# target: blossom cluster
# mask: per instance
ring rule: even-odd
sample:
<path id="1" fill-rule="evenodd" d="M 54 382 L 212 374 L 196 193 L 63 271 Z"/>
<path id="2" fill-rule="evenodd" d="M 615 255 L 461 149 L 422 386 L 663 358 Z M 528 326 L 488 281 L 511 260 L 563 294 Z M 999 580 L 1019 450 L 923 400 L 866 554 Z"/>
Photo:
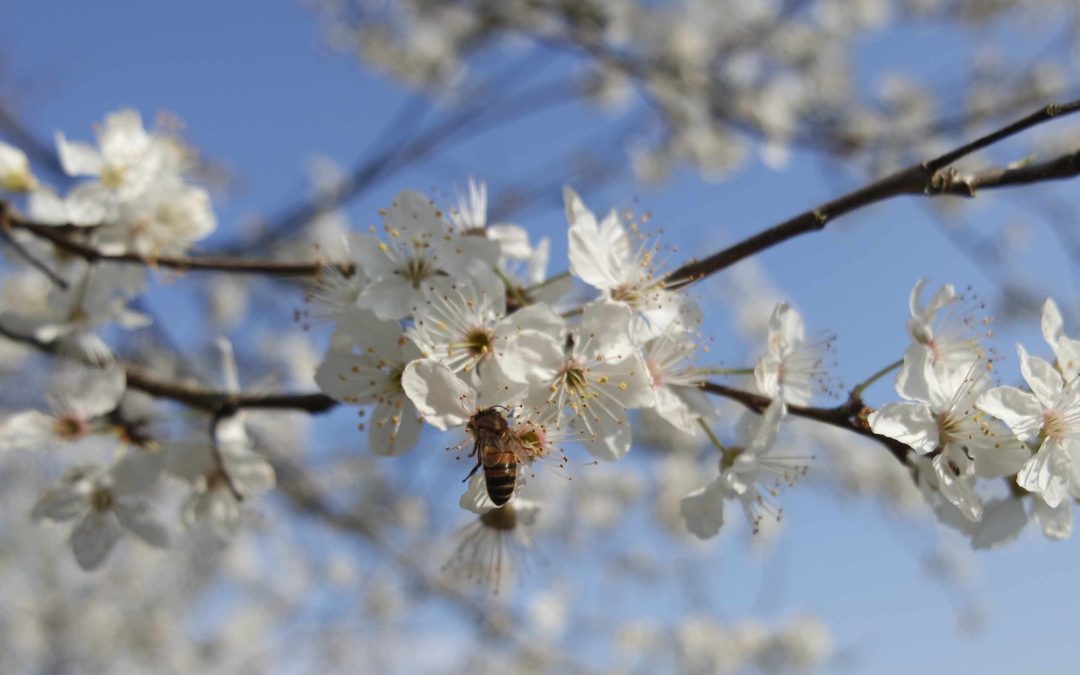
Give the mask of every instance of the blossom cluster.
<path id="1" fill-rule="evenodd" d="M 56 133 L 56 149 L 62 169 L 68 176 L 82 179 L 63 195 L 34 177 L 25 153 L 15 147 L 0 143 L 0 189 L 29 193 L 28 214 L 35 222 L 84 228 L 90 242 L 104 253 L 136 253 L 149 256 L 183 252 L 215 230 L 216 222 L 207 191 L 188 180 L 197 164 L 192 151 L 174 134 L 163 130 L 147 131 L 138 112 L 130 108 L 108 114 L 97 132 L 97 144 L 69 140 L 63 132 Z"/>
<path id="2" fill-rule="evenodd" d="M 408 84 L 440 91 L 447 98 L 469 103 L 472 91 L 486 88 L 485 73 L 476 74 L 477 53 L 507 49 L 515 59 L 527 47 L 570 54 L 577 59 L 579 96 L 602 108 L 630 111 L 639 99 L 658 111 L 664 128 L 634 135 L 627 144 L 635 171 L 643 180 L 660 180 L 681 164 L 690 164 L 708 179 L 724 176 L 745 162 L 754 150 L 766 164 L 779 169 L 788 163 L 792 147 L 803 145 L 888 166 L 918 156 L 949 131 L 936 128 L 940 100 L 953 101 L 955 92 L 937 89 L 915 75 L 901 72 L 881 73 L 872 92 L 856 82 L 853 70 L 861 35 L 932 16 L 976 28 L 993 17 L 1006 21 L 1068 13 L 1073 8 L 1069 0 L 1048 0 L 1038 3 L 989 3 L 934 0 L 894 4 L 883 0 L 813 0 L 793 9 L 784 3 L 748 3 L 737 0 L 683 0 L 661 3 L 638 0 L 585 0 L 568 4 L 555 0 L 509 0 L 467 3 L 421 0 L 377 4 L 356 0 L 317 0 L 314 4 L 324 16 L 330 43 Z M 1017 69 L 1006 60 L 982 60 L 967 77 L 966 118 L 974 120 L 1021 100 L 1040 101 L 1063 88 L 1063 68 L 1047 59 L 1037 67 Z M 983 32 L 978 40 L 989 48 L 997 37 Z M 1011 82 L 1006 94 L 1000 82 Z"/>
<path id="3" fill-rule="evenodd" d="M 36 225 L 69 229 L 72 240 L 105 255 L 135 254 L 151 259 L 157 256 L 182 254 L 215 230 L 216 222 L 208 192 L 193 182 L 197 161 L 193 151 L 174 133 L 165 129 L 147 131 L 138 112 L 127 108 L 107 115 L 97 130 L 97 144 L 69 140 L 63 132 L 56 132 L 56 153 L 64 172 L 76 181 L 64 195 L 35 176 L 25 152 L 0 141 L 0 190 L 25 194 L 26 214 Z M 112 322 L 130 330 L 148 325 L 150 318 L 129 308 L 127 304 L 145 289 L 146 270 L 133 265 L 93 264 L 78 256 L 65 256 L 24 232 L 12 234 L 67 282 L 49 294 L 47 306 L 35 308 L 21 302 L 3 312 L 7 325 L 32 333 L 36 338 L 104 364 L 110 357 L 109 350 L 96 334 L 101 327 Z"/>
<path id="4" fill-rule="evenodd" d="M 402 191 L 382 214 L 382 228 L 345 236 L 343 252 L 350 264 L 325 267 L 307 294 L 316 315 L 334 324 L 329 347 L 315 371 L 315 382 L 328 396 L 358 408 L 374 455 L 401 455 L 418 445 L 424 425 L 458 436 L 449 449 L 476 462 L 460 506 L 478 516 L 477 532 L 459 548 L 465 576 L 490 574 L 472 563 L 490 547 L 492 523 L 535 523 L 537 495 L 523 495 L 538 461 L 566 465 L 565 443 L 577 443 L 598 460 L 619 461 L 633 446 L 631 414 L 645 411 L 669 432 L 689 438 L 704 430 L 719 456 L 716 475 L 680 498 L 677 514 L 691 535 L 708 539 L 721 531 L 726 503 L 735 501 L 756 533 L 766 519 L 780 519 L 777 493 L 807 472 L 809 456 L 785 447 L 781 426 L 829 388 L 832 337 L 813 338 L 795 308 L 783 301 L 772 308 L 763 350 L 752 368 L 720 369 L 700 366 L 702 313 L 683 280 L 664 272 L 659 238 L 614 210 L 599 218 L 570 187 L 564 190 L 568 272 L 548 276 L 550 241 L 532 242 L 522 226 L 488 222 L 486 186 L 470 180 L 467 193 L 448 209 L 416 191 Z M 3 311 L 3 326 L 52 346 L 66 357 L 55 374 L 48 412 L 27 409 L 0 420 L 0 448 L 77 447 L 79 460 L 33 508 L 36 519 L 74 522 L 70 541 L 77 560 L 87 570 L 99 566 L 125 532 L 154 546 L 166 546 L 169 536 L 148 499 L 168 474 L 189 485 L 181 519 L 227 540 L 237 531 L 243 499 L 273 487 L 274 470 L 255 450 L 242 413 L 216 419 L 208 440 L 171 441 L 145 437 L 130 422 L 126 371 L 95 333 L 105 322 L 138 328 L 149 320 L 126 307 L 143 286 L 143 269 L 56 258 L 56 265 L 77 282 L 54 289 L 43 312 Z M 1014 537 L 1028 517 L 1019 494 L 1032 494 L 1030 512 L 1050 538 L 1071 532 L 1070 498 L 1080 494 L 1073 469 L 1080 343 L 1064 334 L 1062 315 L 1050 299 L 1044 307 L 1043 332 L 1055 355 L 1053 364 L 1017 348 L 1028 390 L 992 386 L 991 367 L 969 304 L 947 284 L 924 305 L 922 281 L 911 291 L 908 346 L 900 362 L 895 388 L 904 401 L 864 412 L 868 430 L 908 447 L 919 486 L 946 522 L 959 526 L 977 546 L 994 546 Z M 26 192 L 28 211 L 42 226 L 65 225 L 101 251 L 152 254 L 183 249 L 214 226 L 204 191 L 185 182 L 188 165 L 180 145 L 168 135 L 146 132 L 136 112 L 108 115 L 96 148 L 58 136 L 58 152 L 69 173 L 93 176 L 61 198 L 35 178 L 24 155 L 9 146 L 0 147 L 0 177 L 6 190 Z M 755 398 L 726 445 L 713 431 L 720 418 L 704 389 L 709 375 L 746 375 Z M 240 391 L 230 346 L 221 343 L 225 392 Z M 977 478 L 1009 478 L 1016 490 L 1002 497 L 977 488 Z M 168 204 L 184 194 L 203 206 L 172 213 Z M 506 426 L 484 431 L 477 420 L 497 418 Z M 507 494 L 491 491 L 497 466 Z"/>
<path id="5" fill-rule="evenodd" d="M 599 219 L 571 189 L 565 191 L 570 273 L 545 279 L 549 243 L 531 245 L 523 227 L 486 223 L 486 197 L 483 185 L 473 183 L 454 209 L 444 210 L 419 192 L 401 192 L 384 215 L 383 233 L 351 235 L 347 247 L 359 271 L 350 277 L 329 271 L 310 296 L 336 324 L 331 346 L 315 375 L 321 390 L 343 402 L 374 408 L 364 422 L 374 454 L 398 455 L 417 445 L 423 421 L 439 430 L 463 430 L 476 411 L 496 407 L 512 414 L 515 452 L 521 464 L 563 455 L 560 442 L 577 441 L 599 460 L 618 460 L 627 454 L 633 442 L 628 410 L 651 408 L 675 428 L 692 435 L 698 419 L 711 417 L 714 411 L 700 387 L 705 372 L 694 366 L 701 312 L 684 291 L 669 288 L 657 268 L 657 244 L 634 227 L 628 228 L 614 210 Z M 568 303 L 573 277 L 591 289 L 592 297 L 573 307 Z M 481 512 L 495 505 L 470 498 L 471 510 Z M 482 484 L 474 479 L 471 489 L 483 497 Z M 518 487 L 525 481 L 520 465 Z"/>
<path id="6" fill-rule="evenodd" d="M 1080 342 L 1065 335 L 1062 315 L 1052 298 L 1045 302 L 1042 312 L 1042 332 L 1055 358 L 1052 362 L 1030 354 L 1020 343 L 1016 347 L 1020 369 L 1027 387 L 995 386 L 991 376 L 993 363 L 976 334 L 981 323 L 963 310 L 963 297 L 947 284 L 923 306 L 920 281 L 911 293 L 910 343 L 896 379 L 896 391 L 905 401 L 886 405 L 868 417 L 871 430 L 910 446 L 918 483 L 943 520 L 969 535 L 975 547 L 995 547 L 1014 539 L 1032 516 L 1049 539 L 1068 538 L 1072 528 L 1071 498 L 1080 496 L 1080 483 L 1074 468 L 1080 461 L 1080 399 L 1077 367 Z M 1015 487 L 1002 496 L 976 489 L 980 479 L 1005 478 Z"/>
<path id="7" fill-rule="evenodd" d="M 211 436 L 201 440 L 170 440 L 150 436 L 145 429 L 154 416 L 147 399 L 127 389 L 127 374 L 99 333 L 108 323 L 131 329 L 148 326 L 151 318 L 127 306 L 145 287 L 146 269 L 136 266 L 93 262 L 52 249 L 24 232 L 13 232 L 31 254 L 53 270 L 60 282 L 37 304 L 30 293 L 4 305 L 0 318 L 5 329 L 28 337 L 58 355 L 47 398 L 48 410 L 22 410 L 0 419 L 0 448 L 6 451 L 62 449 L 68 465 L 56 485 L 43 493 L 32 512 L 34 519 L 73 523 L 69 540 L 78 564 L 87 570 L 99 567 L 125 533 L 158 548 L 169 545 L 169 531 L 155 513 L 152 497 L 159 494 L 168 475 L 189 486 L 180 517 L 189 526 L 208 530 L 221 540 L 230 538 L 238 526 L 241 500 L 268 490 L 275 483 L 272 467 L 254 450 L 241 413 L 220 420 Z M 191 152 L 172 132 L 146 130 L 136 110 L 122 110 L 108 115 L 97 132 L 97 146 L 56 134 L 56 149 L 63 171 L 79 180 L 63 196 L 36 177 L 23 151 L 0 143 L 0 190 L 24 194 L 28 218 L 40 227 L 55 227 L 75 241 L 104 255 L 133 254 L 148 257 L 181 253 L 214 230 L 215 220 L 206 190 L 189 182 L 196 163 Z M 240 390 L 229 344 L 222 343 L 225 391 Z"/>

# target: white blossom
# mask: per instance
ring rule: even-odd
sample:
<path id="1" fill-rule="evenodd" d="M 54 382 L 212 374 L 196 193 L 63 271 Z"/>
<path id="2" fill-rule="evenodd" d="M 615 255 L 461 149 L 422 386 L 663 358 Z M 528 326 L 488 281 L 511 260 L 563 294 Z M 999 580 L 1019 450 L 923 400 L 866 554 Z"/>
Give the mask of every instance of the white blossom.
<path id="1" fill-rule="evenodd" d="M 573 346 L 565 353 L 549 356 L 538 363 L 530 380 L 532 387 L 528 400 L 528 407 L 539 409 L 551 406 L 565 416 L 570 426 L 583 435 L 585 448 L 599 459 L 614 460 L 623 457 L 630 449 L 632 433 L 626 410 L 650 405 L 653 395 L 647 366 L 639 350 L 634 347 L 631 332 L 633 317 L 631 310 L 626 305 L 608 300 L 600 300 L 585 306 L 580 322 L 573 333 Z"/>
<path id="2" fill-rule="evenodd" d="M 1020 440 L 1037 448 L 1036 454 L 1026 461 L 1017 475 L 1017 484 L 1027 490 L 1039 494 L 1050 508 L 1056 508 L 1073 495 L 1080 494 L 1080 476 L 1076 476 L 1080 465 L 1076 458 L 1080 448 L 1080 379 L 1066 381 L 1052 365 L 1040 358 L 1029 356 L 1024 348 L 1017 344 L 1021 372 L 1031 391 L 1027 392 L 1011 386 L 996 387 L 978 398 L 978 408 L 998 418 L 1008 425 Z"/>
<path id="3" fill-rule="evenodd" d="M 481 237 L 462 236 L 449 230 L 439 209 L 421 193 L 405 190 L 394 198 L 392 208 L 386 216 L 384 228 L 388 238 L 385 242 L 372 235 L 355 235 L 350 244 L 351 253 L 370 282 L 359 294 L 357 301 L 359 307 L 372 310 L 381 320 L 403 319 L 423 301 L 422 288 L 433 278 L 439 275 L 458 276 L 478 259 L 495 265 L 499 250 L 498 244 Z"/>
<path id="4" fill-rule="evenodd" d="M 693 366 L 691 360 L 698 347 L 692 335 L 667 331 L 645 343 L 642 347 L 642 354 L 649 375 L 653 400 L 651 406 L 664 421 L 686 434 L 695 434 L 695 420 L 712 417 L 715 413 L 715 409 L 700 386 L 705 377 L 700 370 Z"/>
<path id="5" fill-rule="evenodd" d="M 627 306 L 635 312 L 633 334 L 637 340 L 644 341 L 667 330 L 693 330 L 701 320 L 695 306 L 681 292 L 667 289 L 663 275 L 657 272 L 657 248 L 646 241 L 634 243 L 613 208 L 600 222 L 574 191 L 568 187 L 563 190 L 568 223 L 570 273 L 603 293 L 604 297 Z"/>
<path id="6" fill-rule="evenodd" d="M 935 364 L 934 355 L 927 346 L 908 352 L 897 380 L 897 392 L 908 401 L 889 404 L 871 414 L 868 421 L 873 432 L 904 442 L 920 455 L 931 455 L 939 490 L 970 520 L 977 523 L 982 514 L 981 500 L 974 489 L 976 475 L 990 477 L 1011 475 L 1023 462 L 1027 454 L 1021 443 L 1004 429 L 986 418 L 975 402 L 990 386 L 987 363 L 975 360 L 962 369 L 950 369 L 942 363 Z"/>
<path id="7" fill-rule="evenodd" d="M 253 443 L 245 427 L 246 413 L 240 411 L 217 421 L 213 428 L 213 438 L 177 440 L 166 443 L 166 470 L 171 474 L 188 482 L 193 489 L 181 507 L 182 521 L 190 528 L 204 528 L 220 541 L 229 541 L 236 535 L 241 519 L 241 502 L 254 498 L 272 489 L 275 484 L 275 473 L 269 462 L 254 450 Z M 224 339 L 218 339 L 218 347 L 221 353 L 221 367 L 224 392 L 240 393 L 239 375 L 231 343 Z"/>
<path id="8" fill-rule="evenodd" d="M 513 392 L 522 392 L 541 363 L 561 354 L 565 322 L 545 305 L 532 305 L 507 316 L 505 287 L 487 267 L 480 265 L 471 269 L 468 275 L 455 279 L 435 279 L 424 287 L 424 303 L 413 310 L 414 326 L 406 333 L 424 356 L 440 360 L 454 371 L 474 376 L 481 388 L 492 391 L 491 396 L 513 397 Z"/>
<path id="9" fill-rule="evenodd" d="M 754 370 L 755 382 L 760 393 L 771 398 L 778 397 L 792 405 L 809 405 L 815 389 L 823 389 L 828 375 L 823 362 L 831 341 L 807 342 L 803 320 L 796 310 L 786 303 L 777 303 L 769 319 L 767 351 L 758 361 Z"/>
<path id="10" fill-rule="evenodd" d="M 1064 323 L 1060 311 L 1052 298 L 1048 298 L 1043 305 L 1041 327 L 1044 338 L 1053 351 L 1056 359 L 1055 365 L 1062 375 L 1066 382 L 1070 382 L 1080 375 L 1080 341 L 1067 336 L 1064 331 Z"/>
<path id="11" fill-rule="evenodd" d="M 406 395 L 402 385 L 402 376 L 408 363 L 422 355 L 406 338 L 398 321 L 382 321 L 369 311 L 355 310 L 342 318 L 334 334 L 331 347 L 316 372 L 315 379 L 319 387 L 330 396 L 352 405 L 367 406 L 375 404 L 369 419 L 359 426 L 369 428 L 369 447 L 374 454 L 397 455 L 410 450 L 418 441 L 421 429 L 420 418 L 416 408 Z"/>
<path id="12" fill-rule="evenodd" d="M 484 394 L 454 374 L 444 363 L 431 359 L 417 359 L 408 364 L 402 377 L 402 386 L 425 420 L 434 427 L 443 430 L 464 426 L 475 413 L 492 406 L 499 406 L 508 410 L 510 442 L 507 447 L 516 455 L 517 473 L 512 500 L 516 500 L 521 488 L 525 483 L 525 467 L 554 458 L 561 466 L 566 462 L 562 443 L 572 440 L 582 440 L 575 433 L 564 429 L 558 417 L 558 410 L 547 407 L 533 408 L 513 399 L 484 400 Z M 476 474 L 460 502 L 462 508 L 481 514 L 495 507 L 486 491 L 482 475 Z M 469 445 L 474 439 L 467 436 L 455 447 L 461 448 Z"/>
<path id="13" fill-rule="evenodd" d="M 132 109 L 125 109 L 106 116 L 104 122 L 98 132 L 98 147 L 76 141 L 69 141 L 61 131 L 56 133 L 57 152 L 64 170 L 69 176 L 92 176 L 98 179 L 94 184 L 97 189 L 117 200 L 126 200 L 139 196 L 157 175 L 164 161 L 161 145 L 144 129 L 140 114 Z"/>
<path id="14" fill-rule="evenodd" d="M 912 289 L 909 301 L 910 315 L 907 328 L 913 343 L 909 348 L 909 352 L 924 347 L 929 349 L 934 364 L 941 364 L 947 368 L 963 368 L 983 355 L 977 332 L 979 326 L 970 305 L 963 296 L 958 295 L 951 284 L 944 285 L 934 294 L 928 304 L 922 305 L 921 296 L 926 280 L 921 278 Z"/>
<path id="15" fill-rule="evenodd" d="M 779 399 L 773 399 L 761 416 L 746 414 L 739 424 L 737 444 L 723 452 L 719 463 L 720 475 L 708 484 L 686 495 L 680 503 L 680 512 L 688 530 L 701 539 L 711 538 L 718 533 L 724 521 L 724 500 L 738 500 L 752 528 L 757 531 L 766 515 L 779 520 L 782 511 L 770 499 L 780 488 L 792 484 L 806 472 L 806 457 L 775 453 L 774 446 L 780 425 L 787 413 L 786 405 Z"/>
<path id="16" fill-rule="evenodd" d="M 114 366 L 102 369 L 85 367 L 74 364 L 66 364 L 54 371 L 47 398 L 49 412 L 29 410 L 16 413 L 0 421 L 0 449 L 20 449 L 43 450 L 70 444 L 105 446 L 118 444 L 118 439 L 111 434 L 104 416 L 116 409 L 125 391 L 126 378 L 123 370 Z"/>
<path id="17" fill-rule="evenodd" d="M 275 483 L 275 473 L 269 462 L 252 448 L 252 443 L 244 429 L 242 415 L 235 415 L 218 424 L 216 431 L 216 450 L 209 439 L 202 441 L 175 441 L 167 444 L 167 469 L 169 473 L 190 483 L 192 490 L 181 506 L 182 521 L 190 528 L 205 528 L 217 539 L 226 542 L 235 536 L 241 521 L 241 500 L 246 502 L 272 489 Z"/>
<path id="18" fill-rule="evenodd" d="M 162 466 L 162 454 L 136 449 L 130 449 L 123 457 L 108 469 L 92 466 L 74 468 L 65 473 L 59 484 L 44 493 L 33 510 L 33 516 L 59 522 L 77 520 L 70 537 L 70 544 L 78 564 L 85 570 L 95 570 L 102 564 L 125 531 L 155 547 L 163 548 L 169 545 L 168 532 L 153 514 L 150 504 L 142 495 L 157 482 Z"/>
<path id="19" fill-rule="evenodd" d="M 5 190 L 11 192 L 26 192 L 33 191 L 38 185 L 37 180 L 32 174 L 28 158 L 23 151 L 16 147 L 0 141 L 0 190 Z"/>

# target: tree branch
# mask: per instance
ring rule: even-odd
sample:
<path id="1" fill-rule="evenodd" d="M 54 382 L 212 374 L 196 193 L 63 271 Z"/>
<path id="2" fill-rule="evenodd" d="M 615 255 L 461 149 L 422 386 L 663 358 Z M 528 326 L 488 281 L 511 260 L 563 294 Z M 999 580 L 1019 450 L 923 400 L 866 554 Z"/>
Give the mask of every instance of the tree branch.
<path id="1" fill-rule="evenodd" d="M 792 405 L 788 405 L 789 414 L 810 419 L 852 432 L 880 443 L 902 464 L 907 464 L 908 455 L 914 452 L 909 446 L 894 439 L 874 433 L 870 428 L 867 419 L 870 410 L 857 395 L 852 395 L 844 404 L 830 408 L 821 408 Z M 762 413 L 772 400 L 767 397 L 712 382 L 706 382 L 702 384 L 703 391 L 733 400 L 758 413 Z"/>
<path id="2" fill-rule="evenodd" d="M 128 387 L 141 391 L 155 397 L 176 401 L 190 407 L 218 415 L 223 415 L 241 409 L 293 409 L 315 414 L 325 412 L 337 406 L 337 401 L 321 393 L 300 393 L 278 392 L 262 394 L 229 392 L 221 389 L 207 388 L 194 384 L 160 378 L 147 369 L 128 363 L 120 363 L 121 367 L 125 370 Z M 54 355 L 60 351 L 55 344 L 43 341 L 35 337 L 18 333 L 0 323 L 0 335 L 15 342 L 28 345 L 45 354 Z"/>
<path id="3" fill-rule="evenodd" d="M 702 260 L 690 262 L 668 274 L 666 280 L 669 287 L 680 287 L 701 279 L 771 247 L 800 235 L 824 229 L 827 223 L 845 214 L 869 205 L 901 195 L 920 195 L 959 194 L 973 197 L 975 187 L 984 188 L 1001 187 L 1069 177 L 1079 174 L 1077 153 L 1025 168 L 991 170 L 974 175 L 971 185 L 941 171 L 961 158 L 1051 119 L 1080 111 L 1080 99 L 1064 104 L 1047 106 L 1018 121 L 928 161 L 915 164 L 764 230 Z"/>
<path id="4" fill-rule="evenodd" d="M 56 226 L 33 222 L 10 212 L 6 221 L 12 228 L 21 229 L 50 242 L 61 250 L 80 257 L 90 262 L 112 262 L 142 265 L 151 268 L 165 268 L 183 271 L 213 271 L 246 274 L 263 274 L 273 276 L 304 277 L 316 277 L 328 267 L 334 268 L 346 275 L 353 275 L 357 269 L 353 263 L 331 263 L 319 261 L 307 262 L 287 262 L 265 259 L 250 259 L 226 257 L 147 256 L 132 252 L 117 254 L 104 253 L 92 245 L 78 241 L 69 236 L 78 229 L 70 226 Z M 0 201 L 0 213 L 9 208 L 4 202 Z"/>

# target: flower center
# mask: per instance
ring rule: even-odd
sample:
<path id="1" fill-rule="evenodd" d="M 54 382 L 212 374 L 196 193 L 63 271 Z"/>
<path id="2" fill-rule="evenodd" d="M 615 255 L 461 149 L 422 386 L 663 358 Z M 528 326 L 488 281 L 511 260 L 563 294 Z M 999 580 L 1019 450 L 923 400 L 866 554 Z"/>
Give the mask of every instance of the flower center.
<path id="1" fill-rule="evenodd" d="M 530 422 L 525 422 L 514 429 L 514 433 L 527 453 L 530 460 L 543 457 L 548 454 L 548 445 L 547 432 L 543 426 Z"/>
<path id="2" fill-rule="evenodd" d="M 944 446 L 948 441 L 958 440 L 962 425 L 961 421 L 956 419 L 951 415 L 947 413 L 940 413 L 936 415 L 937 424 L 939 431 L 939 438 L 940 445 Z"/>
<path id="3" fill-rule="evenodd" d="M 516 512 L 511 504 L 507 504 L 503 506 L 486 512 L 480 516 L 480 522 L 485 526 L 492 529 L 500 531 L 511 531 L 515 528 L 517 523 Z"/>
<path id="4" fill-rule="evenodd" d="M 100 180 L 103 186 L 112 189 L 117 189 L 123 185 L 125 178 L 125 168 L 122 166 L 109 165 L 104 167 L 100 175 Z"/>
<path id="5" fill-rule="evenodd" d="M 626 303 L 632 306 L 637 305 L 642 299 L 640 291 L 636 286 L 628 284 L 622 284 L 611 289 L 610 294 L 612 299 Z"/>
<path id="6" fill-rule="evenodd" d="M 470 330 L 465 336 L 464 345 L 467 352 L 474 356 L 482 357 L 490 353 L 492 346 L 493 332 L 490 328 L 484 327 L 477 327 Z"/>
<path id="7" fill-rule="evenodd" d="M 66 441 L 75 441 L 85 436 L 90 433 L 90 426 L 86 420 L 74 414 L 67 414 L 57 419 L 54 425 L 54 430 L 57 436 Z"/>
<path id="8" fill-rule="evenodd" d="M 660 365 L 657 364 L 650 360 L 646 360 L 646 365 L 652 382 L 652 386 L 658 388 L 663 386 L 664 382 L 664 373 Z"/>
<path id="9" fill-rule="evenodd" d="M 411 257 L 407 260 L 404 267 L 400 272 L 412 285 L 414 289 L 419 289 L 423 281 L 435 275 L 437 271 L 426 256 L 417 254 Z"/>
<path id="10" fill-rule="evenodd" d="M 99 487 L 93 491 L 90 497 L 90 504 L 94 511 L 101 512 L 106 511 L 112 507 L 113 503 L 113 496 L 110 490 L 103 487 Z"/>
<path id="11" fill-rule="evenodd" d="M 581 396 L 585 393 L 588 383 L 588 378 L 585 368 L 575 360 L 570 360 L 564 367 L 562 373 L 563 379 L 565 386 L 572 394 Z"/>
<path id="12" fill-rule="evenodd" d="M 1059 441 L 1065 438 L 1068 430 L 1066 421 L 1060 411 L 1054 410 L 1047 410 L 1043 416 L 1043 426 L 1045 437 Z"/>

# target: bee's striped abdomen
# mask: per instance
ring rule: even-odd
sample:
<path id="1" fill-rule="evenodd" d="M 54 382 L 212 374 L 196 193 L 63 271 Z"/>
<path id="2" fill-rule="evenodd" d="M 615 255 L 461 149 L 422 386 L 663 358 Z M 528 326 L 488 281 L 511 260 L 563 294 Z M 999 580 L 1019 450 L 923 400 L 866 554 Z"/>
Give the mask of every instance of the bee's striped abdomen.
<path id="1" fill-rule="evenodd" d="M 492 446 L 484 448 L 484 466 L 485 482 L 488 495 L 496 506 L 501 506 L 507 503 L 513 494 L 515 486 L 517 473 L 517 458 L 512 451 L 498 449 Z"/>

